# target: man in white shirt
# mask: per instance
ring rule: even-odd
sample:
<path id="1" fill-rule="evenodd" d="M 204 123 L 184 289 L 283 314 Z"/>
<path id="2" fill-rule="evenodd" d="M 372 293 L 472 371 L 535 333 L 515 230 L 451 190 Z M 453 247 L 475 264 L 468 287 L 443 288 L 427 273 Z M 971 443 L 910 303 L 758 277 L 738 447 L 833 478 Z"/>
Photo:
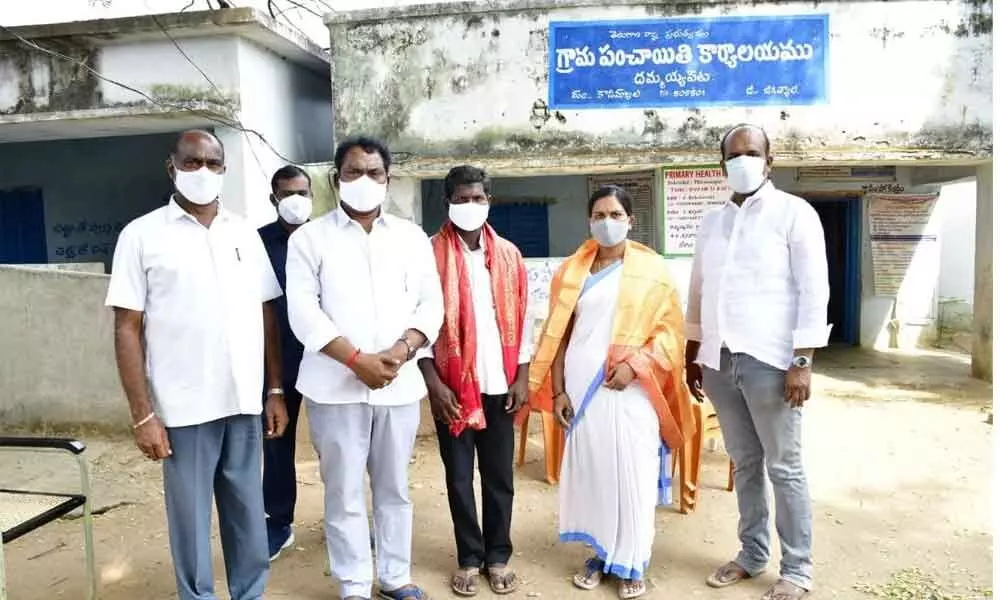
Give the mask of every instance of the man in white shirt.
<path id="1" fill-rule="evenodd" d="M 513 469 L 514 415 L 527 401 L 527 371 L 531 357 L 532 327 L 526 316 L 528 294 L 526 268 L 518 248 L 500 236 L 486 223 L 490 207 L 489 178 L 484 170 L 466 165 L 453 168 L 443 180 L 449 220 L 431 240 L 444 295 L 445 321 L 434 347 L 421 352 L 418 364 L 426 382 L 438 436 L 440 454 L 445 467 L 448 495 L 457 547 L 458 569 L 450 582 L 455 593 L 464 596 L 476 595 L 478 573 L 483 570 L 494 593 L 507 595 L 517 588 L 516 574 L 507 567 L 512 551 L 510 532 L 514 493 Z M 474 467 L 477 455 L 482 483 L 483 527 L 479 529 L 474 484 Z"/>
<path id="2" fill-rule="evenodd" d="M 214 600 L 211 531 L 213 493 L 217 507 L 230 596 L 235 600 L 255 600 L 263 597 L 269 565 L 261 480 L 262 427 L 261 398 L 266 358 L 268 381 L 272 387 L 280 387 L 281 379 L 273 301 L 282 294 L 260 239 L 253 227 L 218 203 L 225 166 L 223 145 L 211 133 L 195 130 L 181 134 L 166 165 L 176 190 L 168 204 L 135 220 L 123 229 L 117 242 L 106 304 L 115 309 L 115 346 L 118 369 L 130 407 L 136 444 L 147 458 L 163 461 L 164 492 L 172 557 L 180 600 Z M 281 436 L 288 421 L 282 397 L 274 396 L 265 403 L 267 437 Z"/>
<path id="3" fill-rule="evenodd" d="M 373 579 L 364 480 L 367 466 L 373 500 L 379 594 L 391 600 L 422 600 L 424 592 L 410 581 L 412 507 L 408 492 L 408 468 L 420 417 L 419 401 L 426 395 L 426 387 L 413 359 L 417 350 L 435 341 L 443 319 L 442 295 L 430 242 L 419 226 L 383 212 L 389 178 L 390 154 L 384 144 L 369 137 L 345 139 L 335 150 L 335 185 L 341 203 L 333 212 L 301 226 L 290 238 L 286 268 L 289 323 L 305 350 L 296 386 L 306 400 L 311 437 L 319 457 L 325 489 L 325 531 L 332 577 L 339 582 L 341 598 L 348 600 L 370 599 Z"/>
<path id="4" fill-rule="evenodd" d="M 743 124 L 727 132 L 721 140 L 722 166 L 733 192 L 731 201 L 705 215 L 697 239 L 687 312 L 687 382 L 692 393 L 700 399 L 703 389 L 717 410 L 727 450 L 735 464 L 735 485 L 740 515 L 739 529 L 740 553 L 708 578 L 708 586 L 722 588 L 760 575 L 769 560 L 769 514 L 765 470 L 774 488 L 777 528 L 782 550 L 780 576 L 763 600 L 794 600 L 804 597 L 812 587 L 812 532 L 810 499 L 802 461 L 801 436 L 802 406 L 809 399 L 813 350 L 827 345 L 830 329 L 827 319 L 829 288 L 823 228 L 815 210 L 803 199 L 777 190 L 769 179 L 772 160 L 769 138 L 761 128 Z"/>

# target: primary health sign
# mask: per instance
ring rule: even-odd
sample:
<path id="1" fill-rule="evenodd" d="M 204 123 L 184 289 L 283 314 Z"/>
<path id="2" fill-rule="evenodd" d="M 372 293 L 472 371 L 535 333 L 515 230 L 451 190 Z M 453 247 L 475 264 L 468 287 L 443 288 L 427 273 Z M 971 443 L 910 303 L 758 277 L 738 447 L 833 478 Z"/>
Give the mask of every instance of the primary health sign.
<path id="1" fill-rule="evenodd" d="M 677 18 L 649 20 L 569 22 L 550 22 L 549 41 L 549 106 L 554 109 L 611 108 L 661 108 L 721 105 L 735 106 L 820 104 L 827 101 L 829 15 L 793 15 L 789 16 Z"/>

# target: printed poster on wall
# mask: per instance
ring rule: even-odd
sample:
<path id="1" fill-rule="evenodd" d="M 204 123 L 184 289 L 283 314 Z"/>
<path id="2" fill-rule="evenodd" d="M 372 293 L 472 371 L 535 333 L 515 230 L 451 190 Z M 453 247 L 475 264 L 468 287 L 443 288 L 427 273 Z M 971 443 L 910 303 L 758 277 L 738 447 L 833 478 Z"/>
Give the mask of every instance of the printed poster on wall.
<path id="1" fill-rule="evenodd" d="M 933 295 L 940 268 L 940 252 L 938 237 L 931 227 L 930 220 L 939 195 L 893 195 L 873 194 L 868 196 L 874 282 L 874 292 L 876 296 L 906 296 L 911 306 L 906 310 L 913 316 L 926 317 L 933 305 Z"/>
<path id="2" fill-rule="evenodd" d="M 687 166 L 664 168 L 664 205 L 666 236 L 665 255 L 672 257 L 684 257 L 693 256 L 698 232 L 703 216 L 709 209 L 725 204 L 732 193 L 719 166 Z"/>
<path id="3" fill-rule="evenodd" d="M 612 21 L 553 21 L 549 29 L 549 108 L 556 109 L 663 108 L 709 106 L 813 105 L 828 101 L 829 17 L 824 14 L 802 15 L 689 17 Z"/>
<path id="4" fill-rule="evenodd" d="M 623 188 L 631 194 L 633 201 L 633 213 L 636 222 L 629 234 L 629 238 L 656 250 L 656 209 L 653 199 L 653 191 L 655 172 L 651 171 L 597 175 L 588 177 L 588 196 L 604 185 L 616 185 Z"/>

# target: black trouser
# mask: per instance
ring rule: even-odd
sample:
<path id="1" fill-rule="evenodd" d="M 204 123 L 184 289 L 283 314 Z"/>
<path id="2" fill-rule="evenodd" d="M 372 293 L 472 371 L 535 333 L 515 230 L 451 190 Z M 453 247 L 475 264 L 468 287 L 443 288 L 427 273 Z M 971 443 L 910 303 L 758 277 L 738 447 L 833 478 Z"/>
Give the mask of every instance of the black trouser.
<path id="1" fill-rule="evenodd" d="M 454 438 L 446 424 L 436 422 L 440 453 L 445 467 L 449 504 L 454 526 L 459 566 L 463 568 L 479 568 L 483 566 L 507 564 L 512 554 L 510 532 L 514 493 L 513 477 L 514 435 L 513 416 L 505 412 L 506 395 L 498 396 L 483 395 L 482 399 L 487 425 L 486 429 L 479 431 L 467 429 Z M 482 531 L 479 526 L 474 488 L 474 465 L 477 453 L 482 490 L 483 516 Z"/>
<path id="2" fill-rule="evenodd" d="M 263 445 L 263 488 L 265 512 L 268 516 L 268 527 L 279 529 L 293 524 L 297 492 L 295 461 L 296 433 L 297 420 L 303 396 L 292 387 L 285 387 L 285 402 L 289 419 L 288 425 L 282 437 L 275 439 L 265 439 Z"/>

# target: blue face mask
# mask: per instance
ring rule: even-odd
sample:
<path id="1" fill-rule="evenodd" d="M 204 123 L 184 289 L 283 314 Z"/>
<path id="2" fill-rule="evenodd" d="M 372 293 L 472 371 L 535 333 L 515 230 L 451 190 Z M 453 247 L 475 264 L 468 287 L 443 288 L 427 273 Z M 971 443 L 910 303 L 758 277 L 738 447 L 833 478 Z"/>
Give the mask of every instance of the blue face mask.
<path id="1" fill-rule="evenodd" d="M 616 246 L 624 241 L 627 237 L 630 227 L 630 223 L 628 219 L 617 220 L 609 217 L 607 218 L 590 222 L 590 229 L 592 237 L 603 247 L 611 247 Z"/>

